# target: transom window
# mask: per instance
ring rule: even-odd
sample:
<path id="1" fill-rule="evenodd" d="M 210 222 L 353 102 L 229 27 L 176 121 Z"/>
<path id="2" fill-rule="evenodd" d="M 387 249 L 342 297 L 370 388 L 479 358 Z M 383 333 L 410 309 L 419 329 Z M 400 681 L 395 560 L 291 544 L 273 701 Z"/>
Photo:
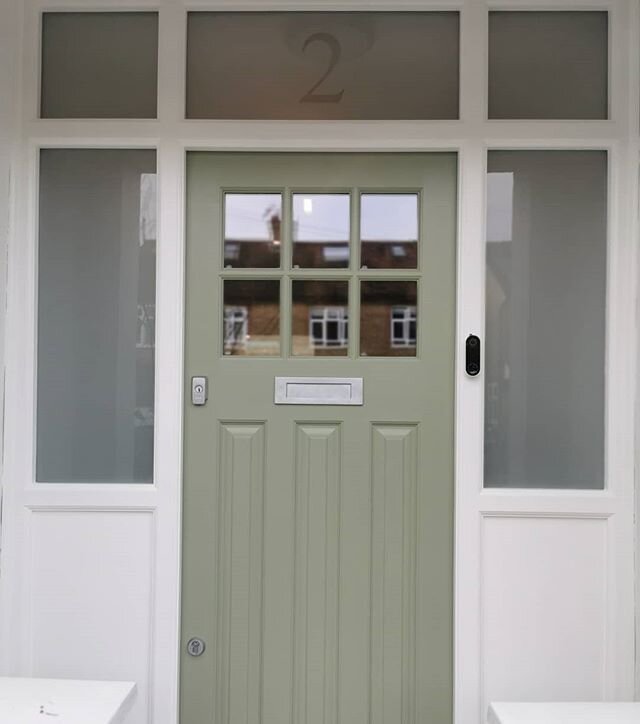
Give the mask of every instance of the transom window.
<path id="1" fill-rule="evenodd" d="M 232 12 L 191 11 L 187 13 L 187 45 L 184 59 L 186 82 L 183 116 L 187 119 L 344 120 L 457 120 L 459 116 L 460 13 L 456 11 L 384 12 Z M 503 10 L 489 11 L 488 34 L 488 119 L 605 119 L 609 117 L 609 14 L 602 10 Z M 158 13 L 125 11 L 75 12 L 49 12 L 42 13 L 40 112 L 42 118 L 155 118 L 157 114 L 158 60 Z M 327 253 L 328 263 L 341 255 L 334 249 Z"/>

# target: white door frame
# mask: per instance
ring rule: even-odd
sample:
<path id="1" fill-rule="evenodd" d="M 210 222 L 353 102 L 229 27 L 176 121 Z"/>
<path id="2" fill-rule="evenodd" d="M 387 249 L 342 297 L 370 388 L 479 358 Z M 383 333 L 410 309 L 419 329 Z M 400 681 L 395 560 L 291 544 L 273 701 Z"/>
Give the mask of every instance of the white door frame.
<path id="1" fill-rule="evenodd" d="M 636 364 L 636 327 L 638 158 L 640 6 L 633 0 L 211 0 L 23 0 L 20 142 L 15 159 L 9 258 L 6 361 L 4 499 L 0 601 L 0 671 L 28 675 L 41 671 L 34 639 L 39 614 L 33 607 L 34 595 L 43 593 L 33 575 L 34 535 L 42 536 L 42 517 L 114 513 L 114 520 L 134 514 L 148 536 L 149 629 L 143 709 L 147 720 L 160 724 L 177 722 L 180 571 L 182 431 L 185 153 L 192 149 L 266 151 L 410 151 L 453 150 L 459 153 L 459 208 L 456 415 L 455 696 L 455 724 L 476 724 L 486 707 L 484 625 L 492 595 L 483 585 L 487 561 L 483 556 L 486 526 L 494 520 L 571 521 L 589 519 L 603 522 L 607 599 L 603 619 L 605 642 L 601 695 L 605 698 L 630 698 L 634 688 L 634 476 L 634 411 Z M 603 149 L 609 151 L 609 248 L 607 329 L 606 486 L 604 492 L 482 490 L 483 380 L 465 377 L 461 352 L 466 335 L 473 332 L 484 338 L 484 235 L 486 155 L 490 149 Z M 37 182 L 38 150 L 44 147 L 148 147 L 157 149 L 159 206 L 157 292 L 155 479 L 154 485 L 39 485 L 34 482 Z M 186 121 L 183 117 L 186 9 L 279 10 L 461 10 L 461 120 L 446 122 L 268 122 Z M 487 121 L 487 9 L 607 9 L 610 13 L 610 121 Z M 39 15 L 44 10 L 154 9 L 160 12 L 158 120 L 122 121 L 38 120 Z"/>

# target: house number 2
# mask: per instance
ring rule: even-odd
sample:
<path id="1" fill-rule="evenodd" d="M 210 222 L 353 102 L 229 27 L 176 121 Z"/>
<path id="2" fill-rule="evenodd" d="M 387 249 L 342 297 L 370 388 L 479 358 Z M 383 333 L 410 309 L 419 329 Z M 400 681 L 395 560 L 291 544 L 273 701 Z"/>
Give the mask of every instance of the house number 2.
<path id="1" fill-rule="evenodd" d="M 344 89 L 334 93 L 322 93 L 316 92 L 318 88 L 328 77 L 339 62 L 341 57 L 341 45 L 335 36 L 325 32 L 319 32 L 311 34 L 307 37 L 301 49 L 306 52 L 307 47 L 313 43 L 320 43 L 326 46 L 329 51 L 329 58 L 327 68 L 317 81 L 300 100 L 301 103 L 339 103 L 343 97 Z"/>

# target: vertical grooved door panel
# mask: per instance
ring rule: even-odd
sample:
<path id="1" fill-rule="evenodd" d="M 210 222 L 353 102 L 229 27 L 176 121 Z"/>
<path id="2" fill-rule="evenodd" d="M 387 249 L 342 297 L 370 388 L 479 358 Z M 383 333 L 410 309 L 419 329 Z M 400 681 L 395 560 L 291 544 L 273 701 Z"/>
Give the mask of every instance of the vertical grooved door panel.
<path id="1" fill-rule="evenodd" d="M 264 424 L 238 423 L 222 423 L 220 438 L 220 482 L 221 486 L 220 509 L 220 560 L 219 591 L 220 629 L 218 635 L 220 660 L 219 669 L 219 704 L 223 720 L 252 723 L 260 721 L 260 700 L 262 680 L 262 612 L 263 522 Z"/>
<path id="2" fill-rule="evenodd" d="M 340 449 L 340 425 L 301 424 L 296 427 L 296 446 L 295 593 L 294 720 L 302 724 L 334 724 L 337 720 L 338 653 L 339 553 L 341 453 Z"/>
<path id="3" fill-rule="evenodd" d="M 404 724 L 415 721 L 415 601 L 417 445 L 417 431 L 415 426 L 395 425 L 374 425 L 372 431 L 372 598 L 371 665 L 372 687 L 372 724 L 381 724 L 392 721 Z"/>

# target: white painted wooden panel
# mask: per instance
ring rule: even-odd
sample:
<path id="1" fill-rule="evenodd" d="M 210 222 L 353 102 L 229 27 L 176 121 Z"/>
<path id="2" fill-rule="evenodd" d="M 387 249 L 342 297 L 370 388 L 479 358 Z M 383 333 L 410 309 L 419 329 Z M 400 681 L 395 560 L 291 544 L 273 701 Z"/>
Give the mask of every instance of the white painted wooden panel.
<path id="1" fill-rule="evenodd" d="M 151 624 L 153 541 L 154 518 L 152 514 L 144 512 L 37 510 L 30 515 L 32 548 L 30 572 L 32 611 L 30 645 L 32 675 L 37 677 L 135 681 L 138 688 L 138 695 L 130 717 L 131 724 L 139 724 L 149 721 L 149 664 L 152 659 Z"/>
<path id="2" fill-rule="evenodd" d="M 490 701 L 589 701 L 603 698 L 605 685 L 607 593 L 607 558 L 606 553 L 607 519 L 598 518 L 486 517 L 483 522 L 482 561 L 481 623 L 484 712 Z"/>

